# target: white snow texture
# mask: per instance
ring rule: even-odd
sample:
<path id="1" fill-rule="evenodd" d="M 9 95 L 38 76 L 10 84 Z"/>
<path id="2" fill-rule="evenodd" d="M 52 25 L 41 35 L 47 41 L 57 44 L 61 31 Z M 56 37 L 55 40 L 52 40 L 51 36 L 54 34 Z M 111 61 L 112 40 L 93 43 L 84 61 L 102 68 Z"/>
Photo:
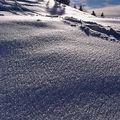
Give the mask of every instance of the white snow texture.
<path id="1" fill-rule="evenodd" d="M 0 71 L 0 120 L 120 120 L 120 19 L 100 18 L 95 17 L 87 13 L 83 12 L 62 4 L 57 3 L 52 0 L 40 0 L 35 2 L 31 1 L 18 0 L 16 4 L 13 0 L 1 0 L 0 3 Z"/>

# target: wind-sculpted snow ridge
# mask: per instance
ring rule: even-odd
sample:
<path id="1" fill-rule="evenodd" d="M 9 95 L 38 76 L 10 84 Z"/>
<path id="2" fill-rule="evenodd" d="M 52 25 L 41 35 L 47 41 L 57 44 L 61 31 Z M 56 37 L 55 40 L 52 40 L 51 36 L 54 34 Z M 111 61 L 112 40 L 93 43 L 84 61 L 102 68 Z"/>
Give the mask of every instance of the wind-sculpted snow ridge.
<path id="1" fill-rule="evenodd" d="M 109 41 L 106 41 L 100 38 L 91 36 L 87 37 L 87 35 L 76 27 L 72 27 L 69 25 L 63 23 L 61 19 L 55 18 L 51 18 L 47 19 L 40 17 L 38 22 L 37 19 L 22 21 L 18 19 L 14 21 L 0 21 L 0 88 L 0 119 L 3 120 L 119 120 L 120 118 L 120 44 L 116 42 L 113 43 Z M 81 24 L 81 22 L 77 23 L 77 24 Z M 73 23 L 75 22 L 72 18 Z"/>
<path id="2" fill-rule="evenodd" d="M 19 13 L 26 14 L 23 12 L 32 12 L 32 11 L 28 9 L 28 8 L 17 2 L 10 0 L 6 1 L 0 1 L 0 11 L 9 12 L 13 14 L 19 15 L 18 14 L 17 12 L 21 12 Z"/>
<path id="3" fill-rule="evenodd" d="M 87 34 L 85 35 L 91 36 L 89 35 L 96 37 L 97 37 L 108 40 L 114 40 L 112 41 L 116 40 L 120 40 L 120 32 L 110 27 L 106 27 L 99 24 L 95 22 L 91 22 L 75 19 L 77 18 L 69 17 L 65 17 L 65 21 L 63 21 L 71 25 L 72 26 L 74 26 L 79 25 L 81 29 L 82 30 Z"/>
<path id="4" fill-rule="evenodd" d="M 11 0 L 0 0 L 0 10 L 1 14 L 0 14 L 1 16 L 12 15 L 33 15 L 31 16 L 36 15 L 41 15 L 41 13 L 45 13 L 45 11 L 46 3 L 42 0 L 37 1 L 31 0 L 15 0 L 17 1 Z"/>
<path id="5" fill-rule="evenodd" d="M 41 0 L 41 3 L 32 5 L 32 3 L 28 4 L 28 2 L 23 2 L 23 4 L 27 5 L 30 10 L 36 11 L 42 15 L 34 16 L 13 15 L 1 17 L 0 22 L 0 120 L 120 120 L 120 44 L 117 42 L 111 42 L 100 37 L 93 37 L 92 32 L 94 34 L 99 33 L 106 36 L 108 40 L 112 36 L 116 40 L 119 36 L 119 31 L 105 27 L 89 20 L 86 23 L 85 19 L 92 16 L 66 6 L 65 11 L 61 17 L 61 10 L 59 13 L 57 8 L 64 11 L 63 7 L 58 4 L 54 4 L 54 0 L 44 0 L 43 5 Z M 77 19 L 69 17 L 65 18 L 64 20 L 67 24 L 63 22 L 64 16 L 76 16 Z M 93 16 L 92 19 L 96 19 Z M 87 34 L 87 28 L 89 32 Z M 18 0 L 23 1 L 25 0 Z"/>

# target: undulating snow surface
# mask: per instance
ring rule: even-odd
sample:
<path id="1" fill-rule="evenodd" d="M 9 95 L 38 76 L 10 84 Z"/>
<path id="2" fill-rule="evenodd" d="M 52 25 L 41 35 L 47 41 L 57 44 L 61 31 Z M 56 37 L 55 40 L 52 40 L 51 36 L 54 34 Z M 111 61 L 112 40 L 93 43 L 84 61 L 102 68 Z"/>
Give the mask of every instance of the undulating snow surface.
<path id="1" fill-rule="evenodd" d="M 7 10 L 2 12 L 3 16 L 0 17 L 0 119 L 3 120 L 119 120 L 120 118 L 120 40 L 120 26 L 119 24 L 120 20 L 112 19 L 102 19 L 94 17 L 88 14 L 63 5 L 54 4 L 54 2 L 45 0 L 38 3 L 21 2 L 22 5 L 27 4 L 26 8 L 31 11 L 24 11 L 24 12 L 12 10 L 20 15 L 16 15 Z M 114 21 L 119 21 L 115 25 Z"/>

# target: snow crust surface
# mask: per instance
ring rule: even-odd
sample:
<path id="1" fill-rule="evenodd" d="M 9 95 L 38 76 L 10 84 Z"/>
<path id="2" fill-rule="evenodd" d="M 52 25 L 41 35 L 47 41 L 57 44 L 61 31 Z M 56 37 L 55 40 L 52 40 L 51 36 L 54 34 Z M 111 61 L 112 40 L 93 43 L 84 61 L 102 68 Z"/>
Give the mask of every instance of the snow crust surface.
<path id="1" fill-rule="evenodd" d="M 113 24 L 105 19 L 96 18 L 88 14 L 74 9 L 67 6 L 65 8 L 65 13 L 61 13 L 59 10 L 64 10 L 57 6 L 51 13 L 51 9 L 55 2 L 45 0 L 38 3 L 39 9 L 35 6 L 31 9 L 37 10 L 37 14 L 32 12 L 32 16 L 27 12 L 23 15 L 19 12 L 20 15 L 9 14 L 9 11 L 3 12 L 4 16 L 0 16 L 0 119 L 3 120 L 119 120 L 120 118 L 120 41 L 119 43 L 120 30 L 119 26 L 114 27 L 115 23 Z M 46 10 L 46 4 L 49 4 L 49 10 Z M 36 3 L 27 3 L 29 6 Z M 56 11 L 55 13 L 56 8 L 60 9 Z M 39 11 L 41 8 L 43 12 Z"/>

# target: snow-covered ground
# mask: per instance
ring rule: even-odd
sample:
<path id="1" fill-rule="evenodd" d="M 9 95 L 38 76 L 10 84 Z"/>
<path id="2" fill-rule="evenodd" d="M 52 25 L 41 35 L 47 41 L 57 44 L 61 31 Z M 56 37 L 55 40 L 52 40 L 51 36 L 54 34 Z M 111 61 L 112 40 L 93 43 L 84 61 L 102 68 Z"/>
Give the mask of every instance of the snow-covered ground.
<path id="1" fill-rule="evenodd" d="M 82 5 L 85 10 L 89 11 L 89 13 L 92 13 L 92 11 L 95 11 L 96 15 L 100 17 L 102 12 L 103 12 L 106 17 L 113 18 L 120 18 L 120 0 L 71 0 L 71 6 L 72 6 L 76 5 L 79 10 L 79 6 Z"/>
<path id="2" fill-rule="evenodd" d="M 105 15 L 106 16 L 112 18 L 120 18 L 120 5 L 119 4 L 117 5 L 107 6 L 99 8 L 94 8 L 93 10 L 93 8 L 88 11 L 92 12 L 94 10 L 99 17 L 103 11 Z"/>
<path id="3" fill-rule="evenodd" d="M 56 4 L 51 0 L 49 1 L 45 0 L 38 3 L 21 2 L 30 11 L 21 11 L 21 8 L 17 11 L 13 9 L 1 12 L 4 16 L 0 16 L 0 119 L 3 120 L 119 120 L 120 118 L 120 40 L 120 19 L 109 19 L 107 18 L 103 19 L 94 17 L 88 14 L 63 5 Z"/>

